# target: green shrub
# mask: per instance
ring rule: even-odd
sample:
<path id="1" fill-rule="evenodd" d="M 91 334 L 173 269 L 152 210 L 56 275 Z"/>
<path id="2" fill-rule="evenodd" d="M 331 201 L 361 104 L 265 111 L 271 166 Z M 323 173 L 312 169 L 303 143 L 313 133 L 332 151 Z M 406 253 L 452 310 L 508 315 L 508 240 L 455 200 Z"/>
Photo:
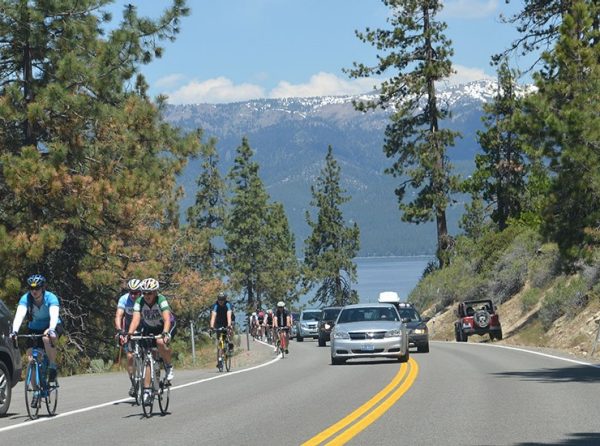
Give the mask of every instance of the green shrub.
<path id="1" fill-rule="evenodd" d="M 111 370 L 114 361 L 110 360 L 106 362 L 102 359 L 92 359 L 90 362 L 89 368 L 88 369 L 88 373 L 103 373 Z"/>
<path id="2" fill-rule="evenodd" d="M 564 315 L 571 317 L 575 315 L 587 304 L 588 298 L 588 286 L 585 280 L 581 277 L 570 278 L 562 276 L 556 280 L 554 285 L 548 292 L 539 313 L 540 319 L 545 329 L 549 328 L 555 320 Z"/>
<path id="3" fill-rule="evenodd" d="M 549 284 L 556 276 L 559 272 L 560 268 L 560 255 L 558 247 L 555 243 L 550 244 L 545 244 L 538 249 L 535 255 L 530 261 L 528 267 L 529 271 L 528 276 L 532 286 L 538 288 L 543 288 Z"/>
<path id="4" fill-rule="evenodd" d="M 538 288 L 531 288 L 524 292 L 522 299 L 522 312 L 526 312 L 532 309 L 539 301 L 542 295 L 542 290 Z"/>

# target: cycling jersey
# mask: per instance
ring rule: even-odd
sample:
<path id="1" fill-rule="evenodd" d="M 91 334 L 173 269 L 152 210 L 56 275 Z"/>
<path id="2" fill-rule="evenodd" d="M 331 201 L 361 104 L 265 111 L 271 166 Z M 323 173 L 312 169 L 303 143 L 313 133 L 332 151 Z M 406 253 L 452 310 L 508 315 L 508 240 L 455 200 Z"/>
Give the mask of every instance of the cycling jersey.
<path id="1" fill-rule="evenodd" d="M 275 313 L 276 318 L 278 327 L 286 327 L 288 326 L 287 322 L 287 318 L 290 314 L 288 312 L 284 310 L 284 311 Z"/>
<path id="2" fill-rule="evenodd" d="M 127 331 L 132 319 L 133 315 L 135 302 L 135 298 L 132 298 L 131 293 L 126 293 L 120 297 L 117 304 L 117 308 L 124 310 L 124 316 L 122 330 Z"/>
<path id="3" fill-rule="evenodd" d="M 231 304 L 226 301 L 224 305 L 220 305 L 216 301 L 211 310 L 212 312 L 216 313 L 215 324 L 215 328 L 220 328 L 228 326 L 227 316 L 227 312 L 232 310 Z"/>
<path id="4" fill-rule="evenodd" d="M 28 324 L 28 328 L 34 330 L 44 330 L 50 327 L 50 307 L 53 306 L 59 307 L 60 306 L 58 298 L 54 293 L 44 290 L 43 295 L 42 304 L 38 307 L 35 303 L 33 296 L 28 292 L 23 295 L 18 302 L 18 306 L 23 306 L 27 308 L 31 319 Z M 61 320 L 59 316 L 57 324 L 61 324 Z M 19 325 L 22 320 L 21 318 Z"/>
<path id="5" fill-rule="evenodd" d="M 258 313 L 258 322 L 261 324 L 263 324 L 264 320 L 264 315 L 265 317 L 264 311 L 263 313 L 262 311 Z"/>
<path id="6" fill-rule="evenodd" d="M 138 298 L 135 302 L 133 309 L 134 312 L 141 312 L 141 320 L 143 327 L 147 327 L 153 331 L 158 328 L 162 329 L 164 320 L 163 322 L 162 312 L 166 310 L 171 311 L 169 304 L 165 296 L 159 294 L 153 305 L 149 305 L 146 301 L 143 296 Z M 173 319 L 172 312 L 171 314 L 171 320 Z"/>
<path id="7" fill-rule="evenodd" d="M 266 320 L 266 324 L 269 326 L 272 326 L 273 324 L 273 315 L 271 314 L 267 314 Z"/>

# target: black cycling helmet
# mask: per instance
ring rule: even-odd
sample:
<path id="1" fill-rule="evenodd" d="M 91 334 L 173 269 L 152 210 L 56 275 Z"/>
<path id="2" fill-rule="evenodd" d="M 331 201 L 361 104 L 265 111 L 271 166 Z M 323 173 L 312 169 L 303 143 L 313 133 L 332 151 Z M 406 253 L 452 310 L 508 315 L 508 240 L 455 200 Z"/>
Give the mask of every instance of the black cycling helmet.
<path id="1" fill-rule="evenodd" d="M 39 289 L 45 286 L 46 284 L 46 280 L 44 276 L 39 274 L 35 274 L 30 276 L 27 280 L 30 289 Z"/>
<path id="2" fill-rule="evenodd" d="M 220 292 L 217 297 L 217 300 L 222 302 L 226 300 L 227 298 L 227 297 L 226 293 L 222 292 Z"/>

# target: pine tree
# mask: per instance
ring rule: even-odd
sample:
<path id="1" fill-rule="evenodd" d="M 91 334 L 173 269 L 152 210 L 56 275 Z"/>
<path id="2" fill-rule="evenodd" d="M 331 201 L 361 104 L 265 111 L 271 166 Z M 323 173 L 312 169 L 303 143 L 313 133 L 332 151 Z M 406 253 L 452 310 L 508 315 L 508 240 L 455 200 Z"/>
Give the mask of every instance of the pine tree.
<path id="1" fill-rule="evenodd" d="M 600 6 L 595 2 L 576 0 L 570 4 L 569 12 L 565 14 L 560 29 L 560 36 L 553 51 L 543 54 L 544 68 L 534 76 L 538 93 L 529 97 L 525 105 L 525 115 L 522 127 L 527 130 L 528 149 L 530 153 L 544 157 L 551 172 L 551 187 L 543 217 L 543 232 L 557 242 L 564 256 L 570 259 L 578 258 L 587 248 L 589 243 L 598 243 L 585 235 L 593 233 L 600 225 L 600 153 L 598 149 L 600 138 L 600 115 L 597 110 L 600 99 L 600 53 L 598 21 Z"/>
<path id="2" fill-rule="evenodd" d="M 450 245 L 445 212 L 451 200 L 451 194 L 458 189 L 458 180 L 451 172 L 451 167 L 446 152 L 448 147 L 453 146 L 458 133 L 440 127 L 440 122 L 449 116 L 449 111 L 442 106 L 436 95 L 436 83 L 448 78 L 452 73 L 450 58 L 453 53 L 450 42 L 444 35 L 446 24 L 436 19 L 442 8 L 442 2 L 435 0 L 381 0 L 392 11 L 387 20 L 392 29 L 379 29 L 356 33 L 359 39 L 376 47 L 381 53 L 375 66 L 371 67 L 361 63 L 354 63 L 354 68 L 347 71 L 352 78 L 378 76 L 393 70 L 378 88 L 379 98 L 375 101 L 355 103 L 356 109 L 363 111 L 379 107 L 392 109 L 391 121 L 385 131 L 384 152 L 388 158 L 396 158 L 386 172 L 401 178 L 401 184 L 395 191 L 399 201 L 403 220 L 417 224 L 435 220 L 437 231 L 437 256 L 441 268 L 447 263 L 447 250 Z M 403 203 L 408 186 L 416 191 L 416 198 L 408 203 Z"/>
<path id="3" fill-rule="evenodd" d="M 312 198 L 311 205 L 317 208 L 316 220 L 312 220 L 310 214 L 306 212 L 306 220 L 312 230 L 311 234 L 305 241 L 305 279 L 307 286 L 311 288 L 318 285 L 313 301 L 326 305 L 344 305 L 358 302 L 357 292 L 352 288 L 352 284 L 356 282 L 356 266 L 353 260 L 359 249 L 359 229 L 356 223 L 346 227 L 340 206 L 349 201 L 350 197 L 346 196 L 344 191 L 340 186 L 341 170 L 333 155 L 333 148 L 329 146 L 325 161 L 325 165 L 315 183 L 311 188 Z"/>
<path id="4" fill-rule="evenodd" d="M 227 265 L 231 285 L 234 290 L 243 292 L 248 309 L 252 309 L 257 305 L 261 305 L 263 297 L 259 280 L 259 275 L 264 264 L 266 255 L 263 235 L 268 197 L 263 184 L 259 176 L 259 165 L 253 159 L 254 154 L 247 139 L 243 137 L 242 144 L 237 149 L 237 155 L 228 176 L 232 184 L 231 208 L 227 217 L 224 240 L 226 244 L 225 261 Z"/>
<path id="5" fill-rule="evenodd" d="M 176 187 L 176 176 L 198 148 L 194 136 L 185 137 L 161 120 L 162 100 L 154 103 L 148 99 L 144 78 L 136 73 L 141 65 L 161 54 L 160 41 L 176 37 L 180 17 L 189 13 L 183 1 L 177 0 L 156 21 L 138 18 L 135 7 L 127 6 L 120 25 L 105 35 L 102 26 L 112 18 L 101 12 L 108 0 L 65 0 L 58 2 L 38 0 L 0 1 L 0 81 L 0 295 L 13 305 L 26 276 L 38 271 L 48 277 L 50 286 L 61 298 L 69 345 L 89 355 L 98 355 L 114 315 L 114 298 L 126 278 L 156 275 L 168 285 L 172 278 L 162 274 L 173 259 L 171 249 L 178 239 L 178 203 L 182 191 Z"/>
<path id="6" fill-rule="evenodd" d="M 476 155 L 475 160 L 476 168 L 470 179 L 465 182 L 465 189 L 481 195 L 483 199 L 494 207 L 491 217 L 500 231 L 505 230 L 509 218 L 519 218 L 524 198 L 525 180 L 527 173 L 523 150 L 514 122 L 515 111 L 519 108 L 515 82 L 516 74 L 510 70 L 506 61 L 499 67 L 498 78 L 498 92 L 493 103 L 483 105 L 485 114 L 482 119 L 486 130 L 477 132 L 478 137 L 483 153 Z"/>
<path id="7" fill-rule="evenodd" d="M 222 237 L 227 205 L 226 193 L 227 189 L 225 182 L 218 170 L 219 156 L 215 146 L 216 141 L 212 139 L 202 147 L 200 155 L 202 160 L 200 174 L 197 180 L 196 200 L 194 205 L 187 210 L 187 220 L 191 226 L 205 232 L 208 239 L 208 251 L 205 257 L 199 259 L 198 267 L 206 271 L 218 270 L 222 269 L 222 252 L 215 244 L 214 238 Z M 199 141 L 203 137 L 199 133 Z"/>

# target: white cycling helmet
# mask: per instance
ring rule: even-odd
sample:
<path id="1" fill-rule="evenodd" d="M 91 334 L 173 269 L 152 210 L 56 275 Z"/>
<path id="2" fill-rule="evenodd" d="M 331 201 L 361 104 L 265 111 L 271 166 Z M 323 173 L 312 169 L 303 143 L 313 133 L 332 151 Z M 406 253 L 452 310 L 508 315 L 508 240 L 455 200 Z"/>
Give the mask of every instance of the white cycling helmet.
<path id="1" fill-rule="evenodd" d="M 285 303 L 283 301 L 279 301 L 277 304 L 277 307 L 282 308 L 286 307 L 285 306 Z"/>
<path id="2" fill-rule="evenodd" d="M 130 291 L 135 291 L 140 289 L 140 284 L 141 286 L 142 281 L 138 279 L 130 279 L 127 283 L 127 285 Z"/>
<path id="3" fill-rule="evenodd" d="M 157 280 L 153 278 L 146 278 L 141 282 L 140 287 L 143 292 L 154 291 L 158 291 L 160 287 L 158 280 Z"/>

